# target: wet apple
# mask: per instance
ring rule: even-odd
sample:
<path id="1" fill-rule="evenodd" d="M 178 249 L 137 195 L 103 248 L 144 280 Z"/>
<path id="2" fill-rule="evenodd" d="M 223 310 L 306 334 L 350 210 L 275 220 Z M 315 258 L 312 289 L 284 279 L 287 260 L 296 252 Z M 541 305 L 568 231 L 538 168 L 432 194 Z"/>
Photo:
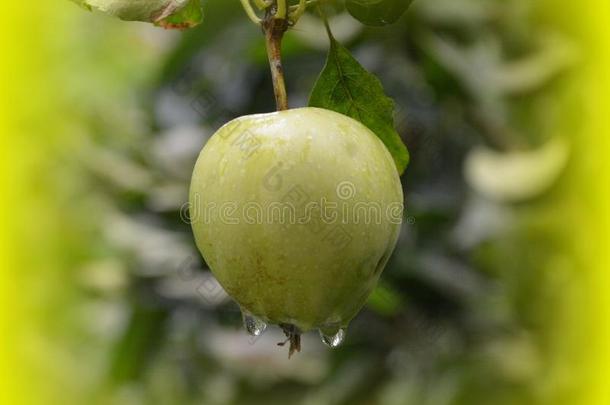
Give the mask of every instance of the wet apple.
<path id="1" fill-rule="evenodd" d="M 402 218 L 403 196 L 398 172 L 390 154 L 378 137 L 358 121 L 331 111 L 314 108 L 304 108 L 266 114 L 246 116 L 230 122 L 213 135 L 200 154 L 193 173 L 190 195 L 191 221 L 197 245 L 214 275 L 226 291 L 242 308 L 246 326 L 251 334 L 260 334 L 267 324 L 280 325 L 289 338 L 293 350 L 299 350 L 299 334 L 314 329 L 320 330 L 324 343 L 336 347 L 343 339 L 348 324 L 363 307 L 374 288 L 396 244 Z"/>

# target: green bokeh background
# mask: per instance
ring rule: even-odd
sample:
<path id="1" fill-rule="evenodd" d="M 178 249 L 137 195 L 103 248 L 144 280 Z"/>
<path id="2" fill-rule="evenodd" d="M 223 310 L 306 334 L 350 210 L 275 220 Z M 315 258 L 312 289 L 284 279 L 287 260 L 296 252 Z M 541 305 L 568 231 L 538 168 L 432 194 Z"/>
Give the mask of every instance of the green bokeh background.
<path id="1" fill-rule="evenodd" d="M 571 193 L 583 174 L 572 169 L 578 163 L 583 94 L 573 78 L 589 56 L 576 29 L 546 1 L 418 0 L 400 22 L 388 28 L 364 28 L 344 13 L 331 20 L 337 36 L 369 70 L 377 74 L 397 104 L 396 123 L 413 159 L 403 178 L 407 209 L 398 247 L 368 305 L 352 323 L 345 345 L 331 352 L 312 334 L 304 337 L 304 352 L 291 359 L 275 344 L 284 339 L 274 328 L 255 340 L 244 333 L 238 309 L 216 283 L 197 252 L 183 214 L 192 167 L 202 145 L 221 124 L 242 115 L 274 110 L 273 93 L 261 34 L 245 17 L 237 1 L 211 0 L 206 3 L 206 23 L 196 29 L 181 34 L 83 12 L 64 0 L 48 14 L 49 35 L 35 62 L 60 61 L 45 66 L 46 78 L 37 77 L 26 91 L 28 110 L 46 114 L 22 118 L 27 132 L 41 136 L 23 164 L 41 174 L 24 185 L 22 208 L 31 214 L 13 237 L 30 247 L 19 254 L 29 263 L 8 288 L 26 303 L 18 310 L 36 320 L 35 326 L 19 327 L 6 347 L 29 366 L 14 371 L 25 381 L 45 380 L 35 392 L 52 403 L 149 404 L 446 404 L 583 404 L 591 390 L 590 358 L 578 350 L 589 338 L 593 349 L 598 342 L 584 326 L 591 278 L 582 275 L 584 264 L 572 242 L 576 222 L 584 227 L 581 202 L 595 198 Z M 311 14 L 285 40 L 285 67 L 291 106 L 303 106 L 324 62 L 328 40 Z M 561 168 L 546 175 L 544 184 L 516 199 L 480 185 L 481 170 L 492 170 L 507 152 L 539 150 L 550 142 L 562 142 L 569 154 L 534 159 L 529 172 L 534 177 L 549 165 Z M 496 151 L 492 164 L 472 173 L 465 169 L 479 148 Z M 512 188 L 530 184 L 527 175 Z M 15 384 L 15 393 L 28 388 Z M 494 175 L 502 182 L 503 170 Z"/>

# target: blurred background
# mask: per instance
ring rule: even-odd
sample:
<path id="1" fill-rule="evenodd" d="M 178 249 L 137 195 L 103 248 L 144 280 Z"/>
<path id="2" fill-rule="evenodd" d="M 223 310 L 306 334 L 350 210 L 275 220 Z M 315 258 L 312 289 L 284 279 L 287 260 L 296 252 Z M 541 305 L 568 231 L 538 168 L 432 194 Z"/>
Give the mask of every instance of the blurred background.
<path id="1" fill-rule="evenodd" d="M 191 171 L 201 147 L 220 125 L 238 116 L 275 109 L 262 35 L 246 18 L 237 1 L 208 0 L 204 25 L 189 32 L 176 33 L 85 12 L 66 0 L 34 5 L 8 5 L 7 20 L 0 30 L 3 53 L 1 87 L 2 267 L 0 290 L 2 325 L 0 403 L 199 404 L 433 404 L 609 404 L 610 279 L 608 125 L 610 4 L 602 0 L 573 4 L 544 0 L 418 0 L 400 22 L 386 29 L 365 28 L 344 13 L 330 20 L 336 35 L 367 69 L 377 74 L 397 105 L 396 124 L 413 157 L 403 180 L 407 209 L 398 247 L 368 305 L 351 324 L 345 344 L 334 351 L 324 347 L 315 334 L 304 336 L 304 352 L 288 360 L 286 350 L 275 346 L 284 336 L 273 328 L 257 339 L 244 332 L 238 308 L 219 287 L 196 250 L 189 226 L 183 219 Z M 317 19 L 307 15 L 285 39 L 285 63 L 291 107 L 303 106 L 326 57 L 327 39 Z"/>

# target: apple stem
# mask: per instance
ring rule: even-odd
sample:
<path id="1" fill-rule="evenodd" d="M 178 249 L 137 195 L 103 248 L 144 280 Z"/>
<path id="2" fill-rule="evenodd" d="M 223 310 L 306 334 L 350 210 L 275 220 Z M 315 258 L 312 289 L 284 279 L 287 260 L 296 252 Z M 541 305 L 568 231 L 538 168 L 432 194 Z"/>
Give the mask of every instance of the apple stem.
<path id="1" fill-rule="evenodd" d="M 285 0 L 276 0 L 273 5 L 266 10 L 265 18 L 263 19 L 261 24 L 265 36 L 267 52 L 269 63 L 271 69 L 272 79 L 277 107 L 278 111 L 288 110 L 288 101 L 281 57 L 281 47 L 283 37 L 289 26 L 289 22 L 286 16 L 282 16 L 278 14 L 278 2 L 285 5 Z"/>
<path id="2" fill-rule="evenodd" d="M 286 343 L 290 343 L 289 352 L 288 358 L 290 359 L 295 352 L 301 352 L 301 333 L 299 329 L 295 326 L 290 324 L 281 324 L 280 326 L 287 338 L 286 341 L 278 343 L 278 346 L 284 346 Z"/>

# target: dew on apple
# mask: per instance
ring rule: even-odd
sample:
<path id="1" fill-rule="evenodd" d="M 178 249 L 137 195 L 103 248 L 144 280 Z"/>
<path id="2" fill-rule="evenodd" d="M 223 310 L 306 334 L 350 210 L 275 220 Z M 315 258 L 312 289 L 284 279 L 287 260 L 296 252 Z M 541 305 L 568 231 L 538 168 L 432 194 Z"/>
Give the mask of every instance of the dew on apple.
<path id="1" fill-rule="evenodd" d="M 267 328 L 267 324 L 261 319 L 257 317 L 246 311 L 242 311 L 242 315 L 244 326 L 249 334 L 256 337 L 262 335 Z"/>
<path id="2" fill-rule="evenodd" d="M 331 348 L 335 348 L 339 346 L 344 342 L 346 334 L 346 330 L 344 328 L 340 328 L 335 334 L 329 334 L 331 335 L 326 334 L 320 329 L 320 335 L 322 342 L 326 345 Z"/>

